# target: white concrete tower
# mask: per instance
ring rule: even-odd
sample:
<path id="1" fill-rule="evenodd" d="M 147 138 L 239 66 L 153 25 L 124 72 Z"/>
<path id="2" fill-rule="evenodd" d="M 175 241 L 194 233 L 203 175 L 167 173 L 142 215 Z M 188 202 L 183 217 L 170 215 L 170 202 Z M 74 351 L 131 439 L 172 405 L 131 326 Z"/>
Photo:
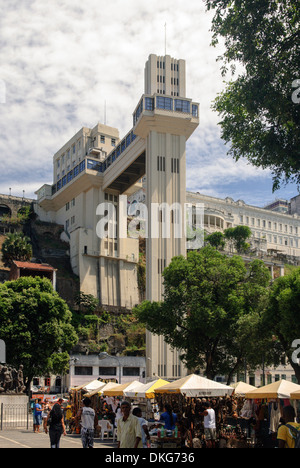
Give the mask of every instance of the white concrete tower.
<path id="1" fill-rule="evenodd" d="M 151 301 L 159 301 L 163 299 L 162 272 L 174 256 L 181 255 L 186 255 L 186 242 L 184 224 L 184 206 L 186 202 L 186 142 L 198 125 L 199 106 L 186 97 L 185 66 L 185 60 L 175 60 L 169 56 L 161 57 L 150 55 L 145 67 L 145 93 L 142 114 L 137 122 L 134 130 L 136 134 L 145 140 L 146 168 L 146 201 L 148 209 L 149 233 L 146 245 L 146 298 Z M 156 375 L 169 378 L 182 376 L 184 372 L 177 351 L 171 351 L 162 338 L 147 332 L 147 378 Z M 181 226 L 175 235 L 174 226 L 177 221 Z M 156 204 L 160 205 L 165 204 L 165 208 L 157 211 Z M 163 230 L 170 227 L 169 232 Z M 166 223 L 169 219 L 170 224 Z"/>

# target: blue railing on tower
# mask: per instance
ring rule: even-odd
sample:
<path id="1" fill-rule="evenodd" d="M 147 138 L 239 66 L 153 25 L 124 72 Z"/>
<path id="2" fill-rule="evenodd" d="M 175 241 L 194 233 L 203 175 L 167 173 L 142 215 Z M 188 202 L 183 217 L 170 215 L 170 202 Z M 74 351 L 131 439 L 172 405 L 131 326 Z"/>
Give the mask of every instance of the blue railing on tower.
<path id="1" fill-rule="evenodd" d="M 96 171 L 103 174 L 119 156 L 129 147 L 136 137 L 132 128 L 111 153 L 102 161 L 97 161 L 90 158 L 88 156 L 56 183 L 52 187 L 52 196 L 69 183 L 81 173 L 87 169 Z M 147 111 L 153 111 L 155 108 L 175 112 L 190 114 L 195 118 L 199 118 L 199 105 L 191 102 L 192 100 L 175 98 L 159 95 L 153 96 L 142 96 L 137 106 L 133 115 L 133 126 L 135 126 L 144 110 Z"/>

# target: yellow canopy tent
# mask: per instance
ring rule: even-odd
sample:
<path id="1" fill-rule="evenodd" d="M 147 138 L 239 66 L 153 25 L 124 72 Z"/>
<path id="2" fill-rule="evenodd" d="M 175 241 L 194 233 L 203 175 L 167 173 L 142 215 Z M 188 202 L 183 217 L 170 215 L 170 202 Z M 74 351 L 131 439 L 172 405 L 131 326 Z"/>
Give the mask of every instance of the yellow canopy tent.
<path id="1" fill-rule="evenodd" d="M 155 388 L 155 393 L 166 394 L 182 394 L 188 397 L 215 397 L 220 396 L 231 395 L 234 390 L 233 388 L 197 375 L 192 374 L 156 389 Z"/>
<path id="2" fill-rule="evenodd" d="M 280 380 L 273 383 L 251 391 L 246 393 L 245 397 L 248 399 L 288 399 L 291 397 L 291 393 L 295 392 L 300 390 L 300 385 L 295 384 L 286 380 Z"/>
<path id="3" fill-rule="evenodd" d="M 129 382 L 124 384 L 118 384 L 111 388 L 103 392 L 103 396 L 123 396 L 124 393 L 123 393 L 126 389 L 130 390 L 129 389 L 137 386 L 137 384 L 143 385 L 140 383 L 142 382 L 134 381 L 133 382 Z"/>
<path id="4" fill-rule="evenodd" d="M 300 400 L 300 390 L 299 390 L 295 392 L 293 392 L 290 394 L 290 398 L 294 400 Z"/>
<path id="5" fill-rule="evenodd" d="M 126 389 L 124 392 L 124 396 L 126 396 L 132 398 L 142 398 L 153 399 L 155 398 L 155 394 L 154 390 L 160 387 L 169 383 L 168 381 L 161 379 L 157 379 L 157 380 L 150 382 L 139 387 L 130 389 Z"/>
<path id="6" fill-rule="evenodd" d="M 240 381 L 235 384 L 231 385 L 234 389 L 234 395 L 243 397 L 246 393 L 256 389 L 256 387 Z"/>

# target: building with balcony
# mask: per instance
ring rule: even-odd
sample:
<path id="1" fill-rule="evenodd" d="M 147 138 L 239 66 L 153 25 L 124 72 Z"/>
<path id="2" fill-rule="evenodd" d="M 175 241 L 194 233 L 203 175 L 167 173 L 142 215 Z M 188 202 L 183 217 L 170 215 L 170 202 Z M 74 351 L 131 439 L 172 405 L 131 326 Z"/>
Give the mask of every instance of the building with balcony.
<path id="1" fill-rule="evenodd" d="M 151 212 L 151 205 L 165 203 L 170 206 L 175 203 L 183 207 L 186 200 L 186 142 L 199 124 L 199 104 L 186 97 L 185 72 L 185 61 L 173 59 L 169 56 L 161 57 L 151 54 L 146 64 L 144 92 L 133 112 L 133 126 L 126 135 L 120 138 L 117 129 L 99 124 L 92 129 L 83 128 L 58 150 L 53 158 L 53 184 L 41 187 L 37 192 L 36 212 L 41 220 L 59 224 L 65 226 L 64 239 L 70 243 L 71 264 L 74 272 L 79 276 L 81 292 L 96 296 L 103 305 L 131 308 L 139 302 L 137 267 L 139 259 L 139 239 L 127 237 L 127 207 L 121 204 L 122 196 L 134 194 L 141 185 L 140 181 L 146 175 L 148 180 L 146 203 L 150 214 L 149 229 L 157 222 L 157 214 Z M 173 234 L 167 239 L 163 238 L 159 224 L 157 236 L 149 236 L 146 244 L 147 270 L 146 298 L 150 300 L 161 300 L 163 291 L 162 278 L 162 267 L 167 265 L 175 255 L 186 254 L 186 238 L 176 239 Z M 161 337 L 155 337 L 147 333 L 147 376 L 160 375 L 166 377 L 181 376 L 181 365 L 177 351 L 171 351 Z M 179 369 L 175 376 L 174 369 Z"/>

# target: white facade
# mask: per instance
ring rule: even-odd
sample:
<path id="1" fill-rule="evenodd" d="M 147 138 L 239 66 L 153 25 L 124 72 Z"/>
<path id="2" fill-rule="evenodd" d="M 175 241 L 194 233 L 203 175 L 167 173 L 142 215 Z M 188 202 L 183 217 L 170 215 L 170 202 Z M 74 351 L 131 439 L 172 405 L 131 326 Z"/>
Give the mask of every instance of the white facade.
<path id="1" fill-rule="evenodd" d="M 277 255 L 281 253 L 288 256 L 300 258 L 300 216 L 296 213 L 292 215 L 286 213 L 268 210 L 266 209 L 248 205 L 242 200 L 235 201 L 229 197 L 222 199 L 204 195 L 199 193 L 195 193 L 187 192 L 187 202 L 192 204 L 203 203 L 205 212 L 204 223 L 205 230 L 209 233 L 217 231 L 222 231 L 227 228 L 242 225 L 248 226 L 251 230 L 252 234 L 252 247 L 265 254 L 273 254 Z"/>
<path id="2" fill-rule="evenodd" d="M 71 388 L 85 384 L 98 379 L 106 381 L 109 380 L 123 384 L 134 381 L 138 381 L 144 383 L 146 382 L 145 377 L 146 366 L 145 361 L 146 361 L 145 357 L 124 356 L 114 357 L 110 356 L 105 359 L 100 360 L 97 355 L 87 355 L 75 354 L 71 356 L 68 387 Z"/>
<path id="3" fill-rule="evenodd" d="M 72 269 L 80 277 L 80 289 L 99 298 L 101 304 L 131 308 L 139 302 L 137 283 L 137 265 L 139 257 L 138 240 L 120 236 L 121 227 L 119 222 L 116 237 L 99 238 L 97 226 L 107 214 L 99 211 L 98 207 L 106 202 L 120 209 L 120 195 L 129 195 L 137 190 L 136 184 L 146 173 L 148 178 L 146 204 L 148 209 L 150 233 L 157 219 L 157 213 L 152 213 L 151 208 L 154 203 L 179 204 L 183 209 L 186 197 L 186 142 L 199 124 L 199 105 L 186 97 L 185 70 L 185 61 L 173 59 L 169 56 L 161 57 L 150 55 L 145 67 L 145 91 L 133 113 L 133 129 L 120 140 L 117 129 L 98 124 L 94 129 L 83 128 L 54 155 L 53 186 L 44 185 L 37 193 L 37 213 L 41 220 L 63 225 L 65 229 L 64 239 L 69 241 Z M 159 236 L 149 236 L 146 246 L 147 252 L 147 275 L 146 297 L 150 300 L 160 300 L 162 296 L 162 271 L 175 255 L 186 254 L 185 238 L 177 239 L 172 231 L 170 239 L 164 239 L 158 226 Z M 171 351 L 161 338 L 147 333 L 147 376 L 158 375 L 171 378 L 183 375 L 177 351 Z M 109 219 L 107 225 L 108 233 L 111 226 Z M 184 220 L 180 222 L 184 230 Z"/>

